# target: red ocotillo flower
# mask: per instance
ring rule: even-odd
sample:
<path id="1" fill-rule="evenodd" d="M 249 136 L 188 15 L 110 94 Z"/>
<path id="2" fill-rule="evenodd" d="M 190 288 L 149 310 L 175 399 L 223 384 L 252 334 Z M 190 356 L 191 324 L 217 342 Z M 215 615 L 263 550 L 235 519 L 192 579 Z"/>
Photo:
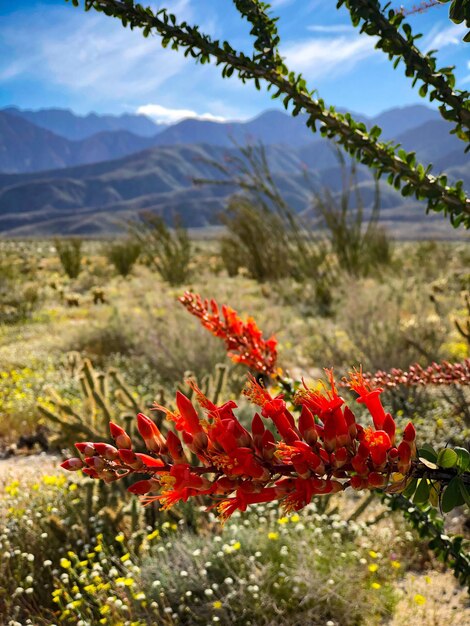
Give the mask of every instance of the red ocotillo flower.
<path id="1" fill-rule="evenodd" d="M 347 488 L 364 489 L 387 488 L 394 473 L 400 472 L 403 486 L 411 472 L 416 452 L 414 427 L 410 423 L 405 429 L 402 441 L 395 447 L 395 422 L 388 413 L 383 420 L 378 389 L 359 388 L 357 373 L 352 376 L 351 385 L 355 385 L 360 394 L 360 399 L 370 410 L 373 424 L 365 427 L 357 423 L 354 414 L 338 394 L 332 372 L 328 370 L 329 388 L 324 384 L 321 391 L 309 389 L 306 385 L 294 398 L 295 403 L 302 406 L 300 418 L 296 420 L 281 395 L 274 397 L 254 378 L 250 378 L 245 394 L 260 409 L 260 413 L 254 413 L 250 431 L 240 423 L 234 411 L 237 407 L 233 400 L 216 406 L 192 383 L 199 409 L 183 394 L 178 393 L 175 410 L 163 409 L 177 428 L 163 436 L 151 418 L 138 414 L 138 429 L 150 454 L 136 453 L 132 451 L 126 432 L 111 423 L 111 433 L 117 447 L 104 443 L 83 442 L 75 445 L 83 458 L 68 459 L 61 466 L 70 471 L 81 470 L 90 477 L 111 482 L 131 474 L 144 476 L 128 490 L 143 497 L 144 503 L 159 502 L 163 509 L 196 496 L 207 496 L 212 499 L 223 520 L 236 510 L 244 510 L 251 504 L 278 500 L 286 511 L 298 510 L 308 504 L 313 496 L 337 492 Z M 196 455 L 198 462 L 191 466 L 185 451 L 185 447 Z M 269 421 L 275 429 L 264 426 Z"/>
<path id="2" fill-rule="evenodd" d="M 224 340 L 229 356 L 234 362 L 241 363 L 253 370 L 266 375 L 272 375 L 275 370 L 277 358 L 277 339 L 273 336 L 265 341 L 254 319 L 250 317 L 245 322 L 238 316 L 237 312 L 224 304 L 220 309 L 215 300 L 202 300 L 200 295 L 189 292 L 185 292 L 179 300 L 191 314 L 199 318 L 203 326 L 215 336 Z"/>

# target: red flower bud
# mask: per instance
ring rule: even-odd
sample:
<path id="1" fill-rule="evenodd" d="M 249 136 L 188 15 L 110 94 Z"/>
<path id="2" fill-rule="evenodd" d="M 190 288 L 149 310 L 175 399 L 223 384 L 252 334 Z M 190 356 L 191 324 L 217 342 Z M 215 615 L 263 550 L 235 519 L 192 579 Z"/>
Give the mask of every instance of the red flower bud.
<path id="1" fill-rule="evenodd" d="M 92 478 L 98 478 L 98 473 L 95 469 L 91 468 L 87 467 L 89 468 L 85 468 L 82 470 L 84 474 L 85 474 Z"/>
<path id="2" fill-rule="evenodd" d="M 361 476 L 355 475 L 350 478 L 350 484 L 353 489 L 358 490 L 364 489 L 367 485 L 367 479 L 362 478 Z"/>
<path id="3" fill-rule="evenodd" d="M 387 413 L 383 424 L 383 430 L 387 433 L 390 438 L 392 444 L 394 443 L 395 439 L 396 426 L 395 422 L 392 417 L 389 413 Z"/>
<path id="4" fill-rule="evenodd" d="M 361 456 L 357 455 L 352 458 L 351 463 L 351 464 L 353 468 L 357 473 L 361 475 L 365 475 L 368 474 L 368 469 L 367 465 L 365 461 Z"/>
<path id="5" fill-rule="evenodd" d="M 145 467 L 154 468 L 160 468 L 165 466 L 165 464 L 161 459 L 155 458 L 145 454 L 141 453 L 136 453 L 135 456 L 142 462 Z"/>
<path id="6" fill-rule="evenodd" d="M 183 449 L 182 443 L 178 437 L 173 431 L 169 431 L 167 435 L 166 444 L 170 455 L 175 463 L 183 463 L 187 462 L 187 459 Z"/>
<path id="7" fill-rule="evenodd" d="M 131 449 L 132 445 L 131 439 L 124 429 L 112 422 L 109 423 L 110 431 L 111 435 L 114 440 L 118 449 Z"/>
<path id="8" fill-rule="evenodd" d="M 275 439 L 273 435 L 269 430 L 265 430 L 262 437 L 262 454 L 264 459 L 268 461 L 272 459 L 276 451 L 275 443 Z"/>
<path id="9" fill-rule="evenodd" d="M 85 456 L 93 456 L 95 452 L 95 450 L 94 443 L 88 442 L 78 442 L 80 443 L 75 443 L 75 446 L 79 452 Z"/>
<path id="10" fill-rule="evenodd" d="M 103 443 L 95 443 L 94 446 L 96 453 L 103 458 L 107 460 L 115 460 L 118 455 L 118 450 L 113 446 L 109 444 Z"/>
<path id="11" fill-rule="evenodd" d="M 71 471 L 76 471 L 81 469 L 85 466 L 82 460 L 78 458 L 71 458 L 61 463 L 61 467 L 66 470 Z"/>
<path id="12" fill-rule="evenodd" d="M 193 435 L 200 433 L 203 430 L 197 413 L 189 398 L 179 391 L 176 392 L 176 403 L 183 419 L 183 429 L 189 432 Z"/>
<path id="13" fill-rule="evenodd" d="M 407 441 L 402 441 L 398 448 L 398 454 L 399 456 L 397 464 L 398 470 L 401 473 L 405 475 L 409 470 L 411 466 L 411 450 L 410 446 Z"/>
<path id="14" fill-rule="evenodd" d="M 318 433 L 316 428 L 315 421 L 314 417 L 310 410 L 303 404 L 299 421 L 299 430 L 304 440 L 310 445 L 315 444 L 318 438 Z"/>
<path id="15" fill-rule="evenodd" d="M 410 421 L 405 428 L 403 433 L 403 437 L 404 441 L 410 442 L 414 442 L 416 437 L 416 431 L 414 426 Z"/>
<path id="16" fill-rule="evenodd" d="M 150 480 L 141 480 L 128 487 L 128 492 L 138 495 L 144 495 L 148 493 L 152 489 L 153 485 Z"/>
<path id="17" fill-rule="evenodd" d="M 102 458 L 97 456 L 92 456 L 94 457 L 86 457 L 84 460 L 87 465 L 92 468 L 93 468 L 99 472 L 101 470 L 105 468 L 106 464 L 106 463 Z"/>
<path id="18" fill-rule="evenodd" d="M 160 452 L 165 446 L 165 442 L 161 433 L 156 424 L 148 417 L 141 413 L 137 414 L 137 427 L 139 432 L 143 439 L 148 450 L 155 452 Z"/>
<path id="19" fill-rule="evenodd" d="M 143 465 L 143 461 L 137 457 L 137 456 L 132 450 L 122 449 L 118 453 L 119 457 L 125 465 L 127 465 L 133 469 L 140 469 Z"/>
<path id="20" fill-rule="evenodd" d="M 377 472 L 371 472 L 368 477 L 368 486 L 374 488 L 380 488 L 386 485 L 387 481 L 387 477 L 384 475 Z"/>

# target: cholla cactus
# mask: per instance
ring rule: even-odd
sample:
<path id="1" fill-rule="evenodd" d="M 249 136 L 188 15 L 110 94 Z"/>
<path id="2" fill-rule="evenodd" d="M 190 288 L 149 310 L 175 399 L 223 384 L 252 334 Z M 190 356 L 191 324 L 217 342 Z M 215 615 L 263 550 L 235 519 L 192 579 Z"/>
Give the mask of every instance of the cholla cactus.
<path id="1" fill-rule="evenodd" d="M 222 363 L 220 363 L 215 366 L 215 374 L 213 375 L 207 374 L 199 381 L 194 373 L 190 371 L 185 372 L 184 379 L 192 381 L 196 383 L 195 387 L 187 384 L 177 385 L 178 390 L 187 394 L 188 398 L 192 398 L 194 391 L 194 387 L 200 388 L 204 394 L 206 396 L 216 405 L 221 395 L 223 395 L 225 391 L 228 375 L 228 369 L 226 365 Z M 159 403 L 164 404 L 163 398 Z"/>
<path id="2" fill-rule="evenodd" d="M 467 311 L 467 317 L 465 321 L 460 322 L 459 320 L 455 320 L 455 325 L 458 331 L 463 338 L 470 344 L 470 295 L 467 294 L 465 298 Z"/>
<path id="3" fill-rule="evenodd" d="M 38 403 L 37 409 L 47 421 L 60 427 L 60 431 L 55 437 L 54 444 L 64 447 L 71 446 L 77 437 L 85 436 L 95 438 L 104 436 L 107 431 L 107 425 L 112 419 L 122 421 L 130 426 L 134 415 L 143 408 L 143 400 L 134 396 L 127 386 L 119 373 L 114 369 L 110 369 L 105 373 L 96 371 L 89 359 L 82 360 L 78 353 L 74 352 L 68 355 L 67 362 L 72 374 L 78 377 L 80 383 L 81 399 L 81 408 L 76 408 L 74 403 L 65 398 L 55 389 L 51 387 L 45 387 L 45 401 Z"/>

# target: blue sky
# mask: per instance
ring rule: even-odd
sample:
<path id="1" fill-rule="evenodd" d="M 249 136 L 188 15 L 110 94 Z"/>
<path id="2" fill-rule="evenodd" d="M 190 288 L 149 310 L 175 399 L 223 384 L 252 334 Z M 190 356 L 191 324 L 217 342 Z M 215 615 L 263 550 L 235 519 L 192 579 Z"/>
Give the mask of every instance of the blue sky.
<path id="1" fill-rule="evenodd" d="M 223 80 L 216 66 L 199 66 L 179 53 L 162 49 L 157 38 L 144 39 L 139 32 L 123 29 L 118 21 L 93 12 L 86 13 L 61 0 L 0 0 L 0 108 L 10 104 L 33 109 L 51 107 L 69 108 L 82 115 L 92 111 L 103 113 L 145 112 L 159 122 L 173 122 L 184 117 L 197 116 L 218 119 L 248 119 L 269 108 L 278 107 L 265 91 L 257 92 L 252 85 L 243 85 L 235 78 Z M 291 69 L 302 72 L 312 88 L 329 104 L 372 115 L 392 107 L 426 101 L 420 98 L 400 69 L 394 71 L 383 53 L 374 49 L 374 41 L 352 28 L 347 9 L 336 10 L 336 0 L 272 0 L 273 11 L 280 17 L 281 51 Z M 438 59 L 441 66 L 456 65 L 457 87 L 470 88 L 470 62 L 469 45 L 461 41 L 466 28 L 451 24 L 447 17 L 448 5 L 443 5 L 409 19 L 415 31 L 425 34 L 421 40 L 423 49 L 439 49 Z M 247 24 L 240 21 L 230 0 L 169 0 L 149 3 L 152 7 L 170 6 L 178 17 L 200 25 L 205 32 L 223 39 L 230 39 L 235 48 L 246 49 L 250 41 Z M 405 7 L 414 4 L 404 1 Z"/>

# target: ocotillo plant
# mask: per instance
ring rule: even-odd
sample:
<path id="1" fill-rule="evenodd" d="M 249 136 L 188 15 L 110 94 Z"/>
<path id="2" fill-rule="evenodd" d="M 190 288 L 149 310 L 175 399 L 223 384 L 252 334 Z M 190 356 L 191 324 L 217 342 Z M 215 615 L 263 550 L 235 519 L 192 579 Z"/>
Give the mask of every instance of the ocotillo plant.
<path id="1" fill-rule="evenodd" d="M 155 11 L 129 0 L 83 0 L 86 11 L 93 9 L 122 20 L 122 25 L 141 29 L 145 37 L 152 34 L 160 37 L 163 46 L 182 51 L 200 64 L 214 62 L 222 67 L 222 77 L 238 76 L 244 82 L 253 82 L 259 90 L 263 83 L 275 98 L 282 98 L 285 108 L 291 110 L 292 115 L 307 114 L 307 126 L 314 131 L 318 125 L 322 134 L 336 141 L 344 150 L 376 172 L 377 177 L 386 176 L 389 183 L 401 191 L 404 196 L 414 196 L 427 202 L 427 210 L 444 212 L 455 226 L 462 224 L 470 228 L 470 198 L 466 195 L 461 180 L 451 187 L 445 174 L 431 175 L 432 165 L 425 166 L 417 162 L 415 153 L 406 151 L 391 143 L 380 141 L 381 129 L 376 126 L 370 129 L 354 120 L 350 114 L 340 114 L 316 95 L 316 91 L 309 88 L 305 79 L 287 66 L 283 57 L 277 19 L 270 13 L 270 5 L 259 0 L 232 0 L 240 17 L 248 22 L 254 46 L 249 53 L 238 50 L 228 41 L 217 40 L 202 32 L 198 26 L 179 20 L 165 8 Z M 422 54 L 416 46 L 416 36 L 400 11 L 389 11 L 387 16 L 377 0 L 357 0 L 349 2 L 339 0 L 338 6 L 345 4 L 349 11 L 354 25 L 362 24 L 362 32 L 379 37 L 377 47 L 383 50 L 396 65 L 402 60 L 406 67 L 406 75 L 421 84 L 420 95 L 442 103 L 440 110 L 443 117 L 455 123 L 455 133 L 468 144 L 469 139 L 470 111 L 468 92 L 455 90 L 455 78 L 451 68 L 438 68 L 432 53 Z M 73 5 L 78 6 L 80 0 L 71 0 Z"/>
<path id="2" fill-rule="evenodd" d="M 271 432 L 265 428 L 258 413 L 254 415 L 251 434 L 238 421 L 234 413 L 235 403 L 229 402 L 219 406 L 208 398 L 193 381 L 188 381 L 197 401 L 209 415 L 202 423 L 189 398 L 177 391 L 177 411 L 155 405 L 183 434 L 183 442 L 202 464 L 199 468 L 190 466 L 179 439 L 169 431 L 166 440 L 154 421 L 139 413 L 138 428 L 149 451 L 157 454 L 157 458 L 129 451 L 133 445 L 125 429 L 112 423 L 111 430 L 118 448 L 105 444 L 85 443 L 77 446 L 86 456 L 85 465 L 79 458 L 65 463 L 67 469 L 84 469 L 85 473 L 112 482 L 133 472 L 168 475 L 172 486 L 179 484 L 180 491 L 152 498 L 167 503 L 201 495 L 225 495 L 235 492 L 242 509 L 251 500 L 245 497 L 249 492 L 253 503 L 278 499 L 301 509 L 315 495 L 340 491 L 349 486 L 356 489 L 385 488 L 392 492 L 404 491 L 418 503 L 439 503 L 445 512 L 470 500 L 470 454 L 465 448 L 434 450 L 429 444 L 416 451 L 414 427 L 410 423 L 405 429 L 402 442 L 395 447 L 396 425 L 390 414 L 385 413 L 379 398 L 382 389 L 372 385 L 360 370 L 351 374 L 347 385 L 358 394 L 358 402 L 366 405 L 373 419 L 375 430 L 358 425 L 349 407 L 342 410 L 343 400 L 338 394 L 333 375 L 329 372 L 330 388 L 321 392 L 298 386 L 292 401 L 302 409 L 297 425 L 282 395 L 272 397 L 267 389 L 252 378 L 244 395 L 261 408 L 261 414 L 272 421 L 282 440 L 276 441 Z M 265 340 L 253 319 L 244 324 L 235 311 L 224 305 L 221 316 L 214 300 L 210 306 L 197 295 L 187 293 L 181 301 L 210 332 L 223 339 L 232 358 L 267 377 L 276 375 L 281 380 L 281 372 L 276 367 L 276 339 Z M 158 477 L 132 487 L 136 493 L 147 494 L 163 487 L 164 494 L 168 491 Z M 210 483 L 203 474 L 215 474 L 217 478 Z"/>
<path id="3" fill-rule="evenodd" d="M 250 432 L 241 424 L 234 411 L 238 406 L 231 400 L 222 404 L 210 400 L 193 381 L 188 381 L 193 397 L 205 414 L 202 420 L 191 399 L 178 390 L 175 409 L 156 404 L 154 408 L 165 415 L 168 423 L 173 422 L 176 428 L 163 434 L 160 426 L 141 412 L 137 417 L 137 428 L 147 449 L 146 453 L 134 452 L 132 439 L 123 427 L 111 421 L 110 429 L 115 445 L 90 440 L 75 445 L 82 456 L 66 460 L 61 466 L 70 471 L 81 470 L 90 477 L 113 483 L 134 475 L 143 475 L 143 479 L 131 485 L 127 490 L 141 496 L 145 504 L 158 502 L 164 510 L 192 498 L 209 497 L 223 521 L 237 510 L 245 511 L 250 504 L 278 501 L 286 511 L 299 510 L 308 504 L 313 497 L 337 493 L 349 488 L 391 494 L 386 501 L 394 508 L 406 508 L 408 517 L 427 536 L 431 536 L 430 547 L 450 564 L 463 583 L 470 580 L 468 562 L 455 539 L 448 544 L 437 537 L 436 526 L 423 507 L 438 506 L 445 512 L 464 504 L 470 505 L 470 452 L 462 447 L 435 449 L 427 443 L 417 448 L 415 428 L 410 421 L 399 439 L 394 418 L 383 407 L 380 398 L 383 388 L 374 387 L 358 369 L 351 373 L 346 385 L 357 394 L 357 402 L 367 408 L 373 425 L 365 426 L 357 422 L 353 412 L 340 396 L 332 371 L 327 371 L 329 383 L 313 389 L 284 379 L 278 366 L 274 338 L 266 342 L 254 321 L 246 325 L 234 310 L 222 306 L 222 317 L 216 302 L 209 304 L 196 295 L 187 293 L 181 300 L 210 332 L 223 339 L 232 357 L 257 372 L 268 384 L 271 378 L 285 390 L 290 406 L 282 394 L 274 395 L 252 376 L 244 393 L 261 411 L 254 413 Z"/>

